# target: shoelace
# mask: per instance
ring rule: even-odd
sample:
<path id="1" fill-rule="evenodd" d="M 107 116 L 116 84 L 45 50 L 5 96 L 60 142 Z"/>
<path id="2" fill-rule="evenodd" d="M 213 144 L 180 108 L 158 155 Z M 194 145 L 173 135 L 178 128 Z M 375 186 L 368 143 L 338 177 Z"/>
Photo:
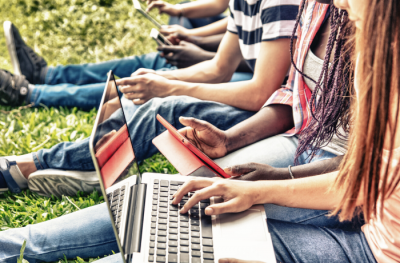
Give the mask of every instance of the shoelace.
<path id="1" fill-rule="evenodd" d="M 26 46 L 23 47 L 28 51 L 28 54 L 32 59 L 35 65 L 36 64 L 41 64 L 43 60 L 43 59 L 36 54 L 32 49 Z"/>

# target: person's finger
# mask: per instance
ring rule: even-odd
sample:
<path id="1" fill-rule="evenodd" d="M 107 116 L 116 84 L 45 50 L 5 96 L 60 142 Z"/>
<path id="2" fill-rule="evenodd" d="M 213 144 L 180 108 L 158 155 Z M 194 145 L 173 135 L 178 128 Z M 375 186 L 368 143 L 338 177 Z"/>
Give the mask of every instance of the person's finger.
<path id="1" fill-rule="evenodd" d="M 238 208 L 240 204 L 239 200 L 236 199 L 238 198 L 236 198 L 220 203 L 211 205 L 206 208 L 205 211 L 206 215 L 217 215 L 227 213 L 232 213 L 239 212 Z M 221 189 L 217 192 L 221 193 Z"/>
<path id="2" fill-rule="evenodd" d="M 139 92 L 143 91 L 143 87 L 140 85 L 136 85 L 138 84 L 140 83 L 138 83 L 136 84 L 120 86 L 119 89 L 121 92 L 125 94 L 126 93 L 132 93 Z"/>
<path id="3" fill-rule="evenodd" d="M 173 46 L 161 45 L 163 46 L 159 46 L 158 45 L 157 50 L 163 52 L 165 54 L 174 53 L 182 49 L 182 47 L 178 46 L 179 45 Z"/>
<path id="4" fill-rule="evenodd" d="M 242 165 L 235 165 L 230 167 L 224 168 L 224 171 L 231 176 L 234 177 L 243 176 L 241 175 L 247 174 L 256 170 L 254 168 L 249 166 L 249 164 L 244 164 Z"/>
<path id="5" fill-rule="evenodd" d="M 165 6 L 165 3 L 162 1 L 154 1 L 152 2 L 147 6 L 146 11 L 147 12 L 151 11 L 153 8 L 158 8 L 160 9 Z"/>
<path id="6" fill-rule="evenodd" d="M 134 92 L 130 93 L 124 94 L 125 98 L 129 99 L 130 100 L 140 99 L 144 99 L 147 95 L 143 92 Z"/>
<path id="7" fill-rule="evenodd" d="M 150 73 L 154 73 L 155 71 L 151 69 L 141 68 L 137 70 L 131 74 L 131 77 L 138 76 L 138 75 L 142 75 Z"/>
<path id="8" fill-rule="evenodd" d="M 132 100 L 135 105 L 141 105 L 147 102 L 149 100 L 147 99 L 134 99 Z"/>
<path id="9" fill-rule="evenodd" d="M 222 189 L 213 185 L 211 185 L 195 192 L 195 193 L 185 204 L 182 208 L 181 207 L 180 213 L 184 214 L 188 212 L 193 206 L 202 200 L 208 199 L 211 197 L 215 196 L 219 196 L 223 194 Z"/>
<path id="10" fill-rule="evenodd" d="M 196 178 L 198 179 L 193 179 L 186 182 L 181 186 L 173 196 L 173 200 L 172 203 L 174 204 L 178 204 L 181 200 L 183 196 L 192 191 L 203 188 L 212 184 L 214 182 L 213 181 L 207 178 Z"/>
<path id="11" fill-rule="evenodd" d="M 181 46 L 185 46 L 189 45 L 189 42 L 185 41 L 186 40 L 181 40 L 179 44 Z"/>
<path id="12" fill-rule="evenodd" d="M 119 86 L 130 86 L 135 85 L 144 81 L 148 78 L 143 75 L 136 75 L 138 76 L 133 76 L 116 80 L 116 84 Z M 121 91 L 122 93 L 122 90 Z"/>
<path id="13" fill-rule="evenodd" d="M 185 127 L 178 130 L 178 132 L 182 135 L 186 137 L 188 133 L 188 131 L 192 128 L 188 127 Z"/>
<path id="14" fill-rule="evenodd" d="M 174 55 L 174 53 L 172 52 L 170 52 L 165 55 L 164 53 L 164 57 L 169 60 L 172 60 Z"/>
<path id="15" fill-rule="evenodd" d="M 131 92 L 127 93 L 124 93 L 124 97 L 129 100 L 133 100 L 137 98 L 136 97 L 135 93 Z"/>
<path id="16" fill-rule="evenodd" d="M 189 126 L 192 128 L 198 130 L 196 131 L 201 131 L 206 129 L 210 127 L 212 125 L 207 122 L 202 120 L 199 120 L 192 117 L 184 117 L 180 116 L 179 119 L 180 123 L 185 126 Z"/>
<path id="17" fill-rule="evenodd" d="M 260 176 L 259 175 L 256 171 L 251 172 L 246 174 L 241 175 L 243 176 L 231 177 L 230 179 L 234 180 L 245 181 L 254 181 L 261 180 Z"/>
<path id="18" fill-rule="evenodd" d="M 167 36 L 176 32 L 176 28 L 173 26 L 164 26 L 160 28 L 160 33 L 166 36 Z"/>

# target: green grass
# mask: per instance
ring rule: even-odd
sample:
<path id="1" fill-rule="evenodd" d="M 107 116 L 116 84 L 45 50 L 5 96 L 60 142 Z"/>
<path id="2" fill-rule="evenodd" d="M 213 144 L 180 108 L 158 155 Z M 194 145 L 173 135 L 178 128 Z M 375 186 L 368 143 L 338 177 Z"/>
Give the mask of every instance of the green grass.
<path id="1" fill-rule="evenodd" d="M 25 40 L 35 51 L 46 59 L 49 65 L 66 64 L 93 63 L 156 51 L 156 44 L 148 36 L 153 25 L 134 11 L 131 0 L 10 0 L 0 2 L 0 20 L 1 24 L 6 20 L 12 21 L 19 29 L 21 34 Z M 62 141 L 79 141 L 89 136 L 96 116 L 96 110 L 85 112 L 78 109 L 56 108 L 35 108 L 19 109 L 0 106 L 0 156 L 19 155 L 33 152 L 43 148 L 48 148 Z M 20 227 L 45 221 L 103 202 L 103 197 L 96 193 L 86 194 L 79 193 L 76 197 L 50 198 L 44 198 L 25 189 L 21 194 L 15 195 L 8 193 L 0 195 L 0 231 Z M 162 155 L 158 154 L 141 163 L 140 170 L 144 172 L 177 173 L 174 168 Z M 3 34 L 3 28 L 0 26 L 0 68 L 12 71 L 11 65 Z M 90 262 L 96 259 L 85 259 L 78 258 L 73 260 L 60 259 L 60 262 Z M 167 24 L 167 17 L 158 15 L 154 10 L 153 15 Z"/>

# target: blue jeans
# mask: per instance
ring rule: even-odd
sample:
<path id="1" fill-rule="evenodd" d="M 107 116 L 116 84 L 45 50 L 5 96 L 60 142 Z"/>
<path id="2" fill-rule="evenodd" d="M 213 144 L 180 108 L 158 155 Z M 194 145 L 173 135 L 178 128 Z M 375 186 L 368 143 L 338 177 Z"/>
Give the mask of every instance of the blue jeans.
<path id="1" fill-rule="evenodd" d="M 42 104 L 48 107 L 77 107 L 84 110 L 90 110 L 99 106 L 103 93 L 109 70 L 113 70 L 114 74 L 121 78 L 128 77 L 139 68 L 144 68 L 156 70 L 174 70 L 178 68 L 166 62 L 166 60 L 157 52 L 139 56 L 135 56 L 98 63 L 92 63 L 86 64 L 49 67 L 45 79 L 45 84 L 41 85 L 35 85 L 30 98 L 30 102 L 38 106 Z M 230 82 L 249 80 L 253 77 L 253 73 L 239 72 L 235 72 Z"/>
<path id="2" fill-rule="evenodd" d="M 365 222 L 356 218 L 351 222 L 341 222 L 335 217 L 327 217 L 329 211 L 291 208 L 268 204 L 264 206 L 268 217 L 267 222 L 274 246 L 275 252 L 278 262 L 375 262 L 374 258 L 359 227 Z M 67 258 L 84 257 L 96 257 L 110 254 L 118 251 L 105 204 L 101 204 L 59 218 L 35 225 L 1 232 L 0 239 L 0 262 L 15 262 L 23 240 L 27 240 L 25 258 L 31 263 L 39 261 L 56 261 L 65 254 Z M 293 163 L 295 150 L 298 142 L 296 137 L 284 137 L 278 135 L 248 146 L 217 160 L 219 164 L 237 164 L 254 161 L 282 167 Z M 335 155 L 321 150 L 313 160 L 314 162 L 334 157 Z M 99 263 L 112 262 L 122 262 L 121 255 L 117 254 L 100 260 Z M 303 165 L 306 161 L 306 153 L 299 160 Z"/>
<path id="3" fill-rule="evenodd" d="M 156 119 L 156 115 L 159 114 L 178 129 L 183 128 L 183 125 L 178 120 L 180 116 L 193 117 L 208 121 L 220 129 L 225 130 L 251 117 L 255 112 L 246 111 L 220 103 L 208 101 L 203 101 L 195 98 L 184 96 L 172 96 L 165 98 L 155 98 L 139 107 L 135 107 L 132 102 L 129 102 L 123 99 L 123 105 L 128 104 L 129 106 L 124 108 L 128 121 L 128 125 L 136 158 L 140 161 L 150 157 L 159 151 L 152 143 L 152 139 L 166 130 Z M 56 145 L 49 149 L 38 150 L 33 156 L 37 169 L 46 169 L 50 168 L 68 170 L 82 170 L 87 171 L 94 170 L 93 162 L 89 150 L 89 138 L 78 142 L 64 142 Z M 105 133 L 119 129 L 121 123 L 113 121 L 111 118 L 107 122 L 107 128 L 103 129 Z M 116 111 L 116 116 L 121 113 Z"/>
<path id="4" fill-rule="evenodd" d="M 44 85 L 36 85 L 31 95 L 30 102 L 36 105 L 42 104 L 49 107 L 54 106 L 78 107 L 84 110 L 90 110 L 98 107 L 105 88 L 105 84 L 109 70 L 113 70 L 114 74 L 119 77 L 128 77 L 139 68 L 146 68 L 156 70 L 162 69 L 167 70 L 177 69 L 169 63 L 156 52 L 139 56 L 135 56 L 98 63 L 90 63 L 86 64 L 49 67 L 46 76 Z"/>
<path id="5" fill-rule="evenodd" d="M 112 250 L 118 254 L 119 250 L 115 238 L 107 208 L 105 202 L 103 204 L 87 208 L 49 221 L 20 228 L 12 229 L 0 232 L 0 262 L 5 262 L 16 263 L 20 253 L 20 250 L 24 240 L 27 241 L 24 258 L 31 263 L 55 261 L 64 258 L 64 254 L 67 258 L 75 258 L 78 256 L 84 258 L 94 258 L 112 254 Z"/>
<path id="6" fill-rule="evenodd" d="M 187 18 L 183 16 L 179 17 L 170 16 L 169 23 L 169 25 L 174 25 L 172 24 L 180 25 L 188 29 L 199 28 L 218 21 L 226 17 L 225 15 L 221 14 L 216 16 L 203 18 Z M 188 1 L 185 1 L 181 3 L 185 3 Z"/>

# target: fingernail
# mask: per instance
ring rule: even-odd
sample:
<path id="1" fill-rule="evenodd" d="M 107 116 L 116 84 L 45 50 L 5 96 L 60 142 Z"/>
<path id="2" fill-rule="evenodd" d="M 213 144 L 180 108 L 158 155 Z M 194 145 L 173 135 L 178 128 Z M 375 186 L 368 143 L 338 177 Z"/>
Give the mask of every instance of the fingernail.
<path id="1" fill-rule="evenodd" d="M 208 215 L 212 215 L 213 213 L 213 209 L 209 207 L 208 206 L 205 210 L 205 214 Z"/>

